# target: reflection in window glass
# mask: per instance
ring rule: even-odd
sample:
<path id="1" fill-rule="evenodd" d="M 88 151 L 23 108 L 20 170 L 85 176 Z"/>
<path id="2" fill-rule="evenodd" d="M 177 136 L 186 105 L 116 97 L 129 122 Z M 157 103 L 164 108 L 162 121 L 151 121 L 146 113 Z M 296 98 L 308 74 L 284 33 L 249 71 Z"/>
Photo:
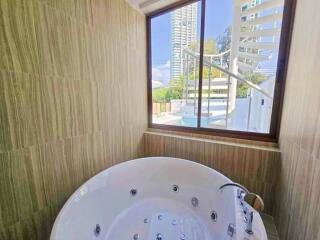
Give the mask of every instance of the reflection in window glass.
<path id="1" fill-rule="evenodd" d="M 234 0 L 206 0 L 205 34 L 204 41 L 204 60 L 202 94 L 201 127 L 207 128 L 257 132 L 262 133 L 269 133 L 272 109 L 280 37 L 283 6 L 283 1 L 259 0 L 250 0 L 246 1 Z"/>
<path id="2" fill-rule="evenodd" d="M 197 114 L 199 83 L 199 55 L 191 57 L 186 53 L 199 52 L 200 34 L 200 22 L 201 6 L 200 1 L 178 9 L 166 14 L 151 19 L 151 40 L 152 62 L 152 122 L 156 124 L 162 124 L 193 127 L 197 127 Z"/>

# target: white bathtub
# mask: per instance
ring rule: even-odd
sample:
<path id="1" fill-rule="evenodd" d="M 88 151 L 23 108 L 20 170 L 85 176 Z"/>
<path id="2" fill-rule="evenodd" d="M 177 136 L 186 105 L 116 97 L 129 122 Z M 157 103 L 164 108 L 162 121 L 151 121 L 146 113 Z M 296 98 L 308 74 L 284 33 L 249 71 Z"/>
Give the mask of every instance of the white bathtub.
<path id="1" fill-rule="evenodd" d="M 267 240 L 265 229 L 259 214 L 255 212 L 253 228 L 254 234 L 249 236 L 245 231 L 244 217 L 234 188 L 226 188 L 222 193 L 217 190 L 221 185 L 231 180 L 216 171 L 204 166 L 190 161 L 173 158 L 156 157 L 133 160 L 117 165 L 105 170 L 92 178 L 80 187 L 70 198 L 60 212 L 54 224 L 50 240 L 147 240 L 176 240 L 205 240 L 254 239 Z M 233 235 L 229 231 L 234 227 L 235 231 Z"/>

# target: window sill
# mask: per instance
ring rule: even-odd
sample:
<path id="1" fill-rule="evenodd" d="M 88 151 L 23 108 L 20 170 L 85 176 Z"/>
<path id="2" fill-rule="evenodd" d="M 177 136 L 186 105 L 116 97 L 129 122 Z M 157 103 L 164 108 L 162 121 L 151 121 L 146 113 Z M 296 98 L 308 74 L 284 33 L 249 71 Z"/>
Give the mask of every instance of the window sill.
<path id="1" fill-rule="evenodd" d="M 149 128 L 144 134 L 150 134 L 154 135 L 172 137 L 206 142 L 228 145 L 250 148 L 263 149 L 263 150 L 276 151 L 276 152 L 280 151 L 276 142 L 272 141 L 250 140 L 249 139 L 235 138 L 224 136 L 219 136 L 211 134 L 210 135 L 200 132 L 196 129 L 189 132 L 181 130 L 182 131 L 171 130 L 167 130 L 159 128 Z"/>

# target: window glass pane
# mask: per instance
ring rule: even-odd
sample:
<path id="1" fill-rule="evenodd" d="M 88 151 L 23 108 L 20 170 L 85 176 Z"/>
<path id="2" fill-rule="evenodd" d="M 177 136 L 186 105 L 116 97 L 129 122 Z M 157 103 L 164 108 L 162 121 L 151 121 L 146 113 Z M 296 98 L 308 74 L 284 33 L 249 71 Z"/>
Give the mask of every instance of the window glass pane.
<path id="1" fill-rule="evenodd" d="M 152 62 L 152 123 L 159 124 L 193 127 L 197 127 L 197 114 L 199 83 L 199 65 L 200 27 L 201 1 L 183 7 L 157 17 L 151 18 L 151 40 Z"/>
<path id="2" fill-rule="evenodd" d="M 206 7 L 203 80 L 201 120 L 201 127 L 219 129 L 223 129 L 264 133 L 269 133 L 272 109 L 280 37 L 283 7 L 283 0 L 206 0 Z"/>

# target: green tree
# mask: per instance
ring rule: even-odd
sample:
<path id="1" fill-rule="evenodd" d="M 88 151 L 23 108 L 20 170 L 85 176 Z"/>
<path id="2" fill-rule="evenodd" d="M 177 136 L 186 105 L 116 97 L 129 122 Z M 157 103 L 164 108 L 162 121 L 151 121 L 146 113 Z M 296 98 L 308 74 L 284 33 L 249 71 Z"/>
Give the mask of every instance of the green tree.
<path id="1" fill-rule="evenodd" d="M 184 80 L 183 76 L 181 76 L 177 79 L 171 79 L 169 83 L 170 88 L 167 94 L 167 99 L 171 100 L 176 99 L 182 99 L 183 95 L 184 84 Z"/>
<path id="2" fill-rule="evenodd" d="M 218 53 L 217 45 L 215 39 L 210 38 L 204 41 L 204 54 L 214 54 Z M 200 48 L 200 41 L 196 41 L 196 42 L 191 43 L 190 50 L 194 52 L 199 52 Z"/>
<path id="3" fill-rule="evenodd" d="M 246 72 L 245 74 L 244 72 L 244 79 L 245 79 L 256 85 L 258 85 L 265 80 L 265 76 L 263 74 L 259 73 Z M 237 95 L 237 97 L 242 98 L 246 98 L 248 94 L 249 85 L 246 83 L 242 82 L 238 82 Z"/>
<path id="4" fill-rule="evenodd" d="M 210 72 L 210 77 L 211 79 L 220 77 L 220 71 L 217 69 L 213 67 L 204 66 L 203 69 L 203 77 L 204 79 L 208 79 L 209 78 L 209 74 Z M 189 73 L 189 80 L 198 80 L 199 78 L 199 68 L 198 66 L 195 72 L 195 74 L 193 71 Z"/>
<path id="5" fill-rule="evenodd" d="M 153 102 L 161 102 L 159 103 L 169 102 L 172 100 L 177 99 L 181 99 L 183 98 L 184 80 L 182 76 L 178 79 L 174 79 L 170 80 L 169 85 L 169 87 L 163 87 L 155 89 L 152 92 L 152 96 Z"/>
<path id="6" fill-rule="evenodd" d="M 217 37 L 217 47 L 220 53 L 224 52 L 230 49 L 231 49 L 231 31 L 232 29 L 230 25 L 229 27 L 227 27 L 223 33 Z M 230 52 L 223 56 L 223 62 L 229 63 L 230 61 Z"/>
<path id="7" fill-rule="evenodd" d="M 219 51 L 220 52 L 224 52 L 230 49 L 231 47 L 231 26 L 230 26 L 226 28 L 224 32 L 217 37 L 217 47 Z"/>
<path id="8" fill-rule="evenodd" d="M 168 88 L 161 87 L 161 88 L 154 89 L 152 92 L 152 98 L 153 102 L 158 102 L 162 103 L 163 102 L 167 102 L 167 96 Z"/>
<path id="9" fill-rule="evenodd" d="M 204 41 L 204 54 L 216 54 L 218 52 L 216 44 L 216 41 L 213 39 L 206 39 L 208 40 Z"/>

